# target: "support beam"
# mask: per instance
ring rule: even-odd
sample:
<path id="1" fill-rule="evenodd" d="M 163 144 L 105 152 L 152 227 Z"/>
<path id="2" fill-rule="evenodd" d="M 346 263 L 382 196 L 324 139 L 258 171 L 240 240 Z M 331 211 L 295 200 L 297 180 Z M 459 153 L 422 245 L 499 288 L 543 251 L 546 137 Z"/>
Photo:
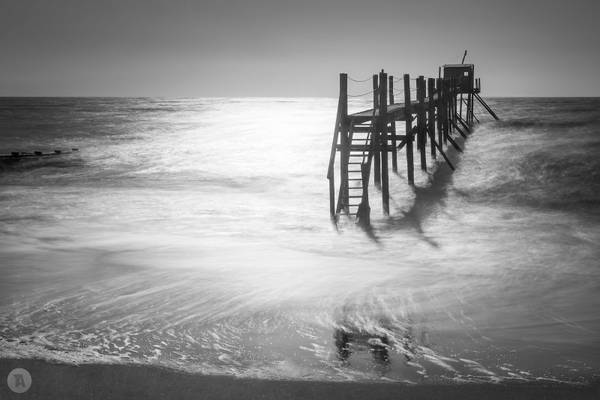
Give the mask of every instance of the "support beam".
<path id="1" fill-rule="evenodd" d="M 447 138 L 448 140 L 453 146 L 456 150 L 462 153 L 463 151 L 458 145 L 452 138 L 450 135 Z"/>
<path id="2" fill-rule="evenodd" d="M 470 133 L 471 131 L 470 127 L 464 119 L 463 119 L 459 116 L 457 119 L 457 120 L 463 127 L 467 133 Z"/>
<path id="3" fill-rule="evenodd" d="M 474 96 L 495 120 L 499 120 L 498 116 L 495 113 L 487 104 L 479 95 L 480 94 L 475 93 Z"/>
<path id="4" fill-rule="evenodd" d="M 442 118 L 442 103 L 443 105 L 442 96 L 442 82 L 441 78 L 436 78 L 436 88 L 438 99 L 436 103 L 436 108 L 435 112 L 436 120 L 436 124 L 438 136 L 437 142 L 441 146 L 443 142 Z"/>
<path id="5" fill-rule="evenodd" d="M 467 136 L 457 124 L 453 121 L 451 123 L 454 127 L 459 133 L 463 138 L 467 138 Z"/>
<path id="6" fill-rule="evenodd" d="M 350 128 L 347 117 L 347 75 L 345 80 L 340 83 L 344 85 L 342 89 L 346 94 L 342 99 L 340 113 L 342 117 L 340 121 L 340 143 L 341 147 L 340 156 L 340 179 L 341 185 L 336 213 L 338 213 L 342 210 L 347 214 L 349 211 L 349 189 L 348 180 L 349 176 L 348 169 L 348 164 L 350 156 L 350 143 L 351 139 L 350 134 Z"/>
<path id="7" fill-rule="evenodd" d="M 412 113 L 410 83 L 410 75 L 405 73 L 403 77 L 404 91 L 405 115 L 406 148 L 407 172 L 408 183 L 414 186 L 414 172 L 413 149 L 413 134 L 411 133 L 412 129 Z"/>
<path id="8" fill-rule="evenodd" d="M 421 169 L 425 171 L 427 170 L 426 150 L 426 124 L 425 95 L 425 82 L 423 76 L 419 76 L 417 80 L 417 97 L 418 105 L 417 118 L 418 134 L 418 149 L 420 153 L 420 163 Z"/>
<path id="9" fill-rule="evenodd" d="M 372 152 L 368 159 L 366 164 L 361 164 L 362 190 L 362 198 L 357 210 L 356 221 L 363 229 L 368 229 L 370 226 L 370 209 L 368 191 L 370 172 L 370 167 L 372 160 Z"/>
<path id="10" fill-rule="evenodd" d="M 443 132 L 444 144 L 447 144 L 449 135 L 450 134 L 449 129 L 449 122 L 448 118 L 449 106 L 449 81 L 445 80 L 442 80 L 442 96 L 443 96 L 441 109 L 442 113 Z"/>
<path id="11" fill-rule="evenodd" d="M 347 119 L 347 74 L 343 73 L 340 73 L 339 78 L 339 83 L 340 87 L 337 112 L 332 143 L 327 177 L 329 181 L 330 201 L 330 216 L 333 221 L 336 221 L 336 215 L 337 215 L 335 203 L 335 181 L 334 174 L 335 158 L 337 150 L 341 122 L 343 119 Z M 346 114 L 342 115 L 345 109 Z"/>
<path id="12" fill-rule="evenodd" d="M 389 185 L 388 162 L 388 154 L 387 150 L 388 144 L 388 137 L 387 133 L 388 129 L 387 116 L 387 74 L 382 70 L 379 75 L 380 88 L 379 93 L 379 100 L 378 133 L 380 143 L 381 159 L 381 179 L 383 214 L 389 215 Z"/>
<path id="13" fill-rule="evenodd" d="M 394 80 L 393 76 L 388 76 L 388 83 L 389 105 L 394 104 Z M 397 145 L 396 136 L 396 130 L 395 121 L 393 118 L 390 122 L 390 131 L 392 132 L 392 136 L 391 145 L 392 149 L 396 149 Z M 392 171 L 396 173 L 398 168 L 397 167 L 397 152 L 393 151 L 391 155 L 392 161 Z"/>
<path id="14" fill-rule="evenodd" d="M 372 133 L 373 137 L 372 138 L 374 157 L 374 184 L 376 188 L 381 188 L 381 170 L 380 151 L 377 129 L 375 121 L 373 121 L 373 125 L 375 129 Z M 373 91 L 373 111 L 378 109 L 379 98 L 378 94 L 379 88 L 379 79 L 378 75 L 373 75 L 372 79 Z"/>
<path id="15" fill-rule="evenodd" d="M 435 140 L 434 136 L 435 135 L 430 132 L 430 137 L 431 143 L 433 147 L 437 147 L 440 153 L 446 162 L 453 171 L 455 170 L 455 169 L 451 162 L 443 150 L 442 146 Z"/>
<path id="16" fill-rule="evenodd" d="M 430 134 L 430 140 L 435 140 L 435 104 L 434 100 L 435 84 L 435 79 L 430 77 L 427 81 L 427 96 L 429 100 L 428 105 L 427 123 Z M 434 160 L 437 158 L 435 146 L 432 141 L 430 147 L 431 152 L 431 156 Z"/>

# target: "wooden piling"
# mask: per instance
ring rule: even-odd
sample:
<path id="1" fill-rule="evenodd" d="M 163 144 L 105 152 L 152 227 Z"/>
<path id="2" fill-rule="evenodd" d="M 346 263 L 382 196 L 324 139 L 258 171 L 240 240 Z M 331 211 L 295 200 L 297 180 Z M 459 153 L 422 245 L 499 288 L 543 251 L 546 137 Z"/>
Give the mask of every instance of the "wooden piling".
<path id="1" fill-rule="evenodd" d="M 341 155 L 340 172 L 341 190 L 339 195 L 342 198 L 337 200 L 341 202 L 341 206 L 338 206 L 336 211 L 339 212 L 341 207 L 348 214 L 349 195 L 348 174 L 348 164 L 350 152 L 350 144 L 348 120 L 347 115 L 348 111 L 347 104 L 347 75 L 343 73 L 340 77 L 340 135 Z"/>
<path id="2" fill-rule="evenodd" d="M 377 188 L 381 188 L 381 170 L 380 151 L 379 140 L 376 140 L 376 129 L 372 133 L 373 137 L 372 139 L 374 155 L 374 184 Z M 379 98 L 378 94 L 379 88 L 378 75 L 373 75 L 372 79 L 373 87 L 373 109 L 378 109 Z M 373 121 L 373 125 L 375 126 L 375 121 Z"/>
<path id="3" fill-rule="evenodd" d="M 442 97 L 440 109 L 441 113 L 442 123 L 442 127 L 444 144 L 447 144 L 448 128 L 448 122 L 447 118 L 448 114 L 448 82 L 442 78 L 441 82 L 442 86 L 441 87 L 442 92 L 441 93 Z"/>
<path id="4" fill-rule="evenodd" d="M 437 100 L 435 105 L 436 109 L 435 111 L 436 117 L 436 127 L 438 135 L 437 143 L 441 146 L 443 142 L 442 119 L 441 115 L 442 93 L 442 81 L 440 77 L 435 80 L 436 86 Z"/>
<path id="5" fill-rule="evenodd" d="M 378 114 L 379 137 L 381 153 L 381 177 L 382 199 L 383 211 L 385 215 L 389 215 L 389 185 L 388 162 L 388 151 L 387 147 L 388 139 L 387 106 L 387 74 L 382 70 L 379 75 L 380 88 L 379 93 L 379 116 Z"/>
<path id="6" fill-rule="evenodd" d="M 449 136 L 452 134 L 453 130 L 452 124 L 450 123 L 452 122 L 453 106 L 452 100 L 453 94 L 453 79 L 451 78 L 448 83 L 448 91 L 447 95 L 448 107 L 448 112 L 447 116 L 448 120 L 448 130 Z"/>
<path id="7" fill-rule="evenodd" d="M 452 112 L 453 108 L 452 101 L 452 93 L 453 83 L 451 78 L 448 82 L 447 101 L 448 105 L 447 116 L 446 116 L 448 120 L 448 134 L 449 138 L 452 133 L 452 126 L 451 122 L 452 118 Z"/>
<path id="8" fill-rule="evenodd" d="M 420 153 L 420 163 L 421 169 L 425 171 L 427 170 L 426 152 L 426 129 L 425 113 L 426 113 L 424 101 L 425 99 L 425 88 L 424 86 L 425 82 L 423 76 L 419 76 L 417 80 L 417 99 L 418 103 L 417 116 L 417 131 L 418 149 Z"/>
<path id="9" fill-rule="evenodd" d="M 329 183 L 330 199 L 330 215 L 332 220 L 336 221 L 335 188 L 335 184 L 334 169 L 336 149 L 338 144 L 341 121 L 343 120 L 347 120 L 347 73 L 340 73 L 339 78 L 339 88 L 340 86 L 336 119 L 329 163 L 327 177 Z M 343 167 L 339 166 L 341 170 Z"/>
<path id="10" fill-rule="evenodd" d="M 456 126 L 457 118 L 457 109 L 458 111 L 457 104 L 457 82 L 456 78 L 452 78 L 452 112 L 451 116 L 452 118 L 453 126 Z"/>
<path id="11" fill-rule="evenodd" d="M 390 120 L 391 142 L 391 147 L 393 151 L 391 152 L 392 162 L 392 171 L 397 174 L 397 153 L 396 149 L 397 147 L 396 132 L 395 119 Z M 395 101 L 394 96 L 394 80 L 393 76 L 388 76 L 388 87 L 389 105 L 394 104 Z"/>
<path id="12" fill-rule="evenodd" d="M 436 149 L 433 143 L 435 140 L 435 103 L 434 99 L 435 87 L 435 78 L 428 78 L 427 82 L 428 98 L 428 113 L 427 117 L 428 127 L 428 132 L 430 139 L 431 155 L 433 159 L 437 159 Z"/>
<path id="13" fill-rule="evenodd" d="M 405 73 L 403 77 L 404 91 L 405 115 L 405 135 L 406 147 L 407 169 L 408 184 L 414 185 L 414 172 L 413 149 L 412 119 L 412 110 L 410 90 L 410 75 Z"/>

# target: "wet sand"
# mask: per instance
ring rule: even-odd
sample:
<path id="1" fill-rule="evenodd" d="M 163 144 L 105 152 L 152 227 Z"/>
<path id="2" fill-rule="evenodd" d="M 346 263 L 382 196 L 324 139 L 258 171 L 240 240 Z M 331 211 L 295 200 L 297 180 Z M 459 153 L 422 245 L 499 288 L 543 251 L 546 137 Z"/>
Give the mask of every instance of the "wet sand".
<path id="1" fill-rule="evenodd" d="M 572 385 L 543 382 L 538 383 L 462 384 L 446 384 L 412 385 L 388 383 L 330 382 L 278 380 L 243 379 L 226 376 L 211 376 L 191 374 L 164 368 L 132 365 L 87 364 L 78 366 L 52 363 L 40 360 L 0 359 L 0 373 L 3 377 L 0 389 L 0 399 L 220 399 L 388 399 L 392 398 L 413 399 L 600 399 L 600 382 L 590 385 Z M 32 375 L 32 386 L 27 392 L 20 394 L 11 392 L 6 383 L 6 377 L 13 368 L 25 368 Z"/>

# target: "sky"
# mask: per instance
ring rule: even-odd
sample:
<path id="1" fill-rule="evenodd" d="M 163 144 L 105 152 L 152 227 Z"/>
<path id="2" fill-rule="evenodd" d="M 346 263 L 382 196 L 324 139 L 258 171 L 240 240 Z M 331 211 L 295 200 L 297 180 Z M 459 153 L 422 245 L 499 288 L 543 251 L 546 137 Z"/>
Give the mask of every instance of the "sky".
<path id="1" fill-rule="evenodd" d="M 338 73 L 345 72 L 356 79 L 367 78 L 382 69 L 396 76 L 406 73 L 435 77 L 440 65 L 460 62 L 464 49 L 468 50 L 466 62 L 475 64 L 476 75 L 481 78 L 483 96 L 600 96 L 600 0 L 418 0 L 201 0 L 0 0 L 0 96 L 152 96 L 185 97 L 276 96 L 286 97 L 321 96 L 336 97 L 338 92 Z M 360 85 L 350 86 L 350 92 L 362 90 Z"/>

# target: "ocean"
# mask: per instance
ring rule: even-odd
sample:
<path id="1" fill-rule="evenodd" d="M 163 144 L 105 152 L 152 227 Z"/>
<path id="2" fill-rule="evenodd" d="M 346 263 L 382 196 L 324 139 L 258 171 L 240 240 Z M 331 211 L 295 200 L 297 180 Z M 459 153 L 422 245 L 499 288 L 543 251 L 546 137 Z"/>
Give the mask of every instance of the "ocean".
<path id="1" fill-rule="evenodd" d="M 455 172 L 440 161 L 425 172 L 418 170 L 414 189 L 406 183 L 404 151 L 399 157 L 399 174 L 391 174 L 391 216 L 382 215 L 378 190 L 370 188 L 373 234 L 367 234 L 343 215 L 337 227 L 330 222 L 327 171 L 337 100 L 322 98 L 0 98 L 0 153 L 78 148 L 78 152 L 57 157 L 0 165 L 0 358 L 43 359 L 72 364 L 94 363 L 156 365 L 193 373 L 269 379 L 426 383 L 447 382 L 594 382 L 600 373 L 600 98 L 488 98 L 500 121 L 479 113 L 481 121 L 453 157 Z M 360 99 L 350 103 L 352 109 L 370 108 Z"/>

